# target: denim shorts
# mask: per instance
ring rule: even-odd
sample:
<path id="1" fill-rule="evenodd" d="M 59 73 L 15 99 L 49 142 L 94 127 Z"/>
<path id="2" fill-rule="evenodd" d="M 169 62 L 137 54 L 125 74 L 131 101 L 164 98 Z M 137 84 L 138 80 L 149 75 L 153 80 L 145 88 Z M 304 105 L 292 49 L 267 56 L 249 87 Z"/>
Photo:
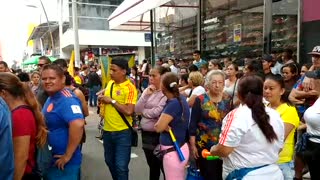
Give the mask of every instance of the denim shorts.
<path id="1" fill-rule="evenodd" d="M 295 176 L 294 165 L 293 161 L 290 161 L 290 162 L 279 164 L 279 168 L 280 168 L 283 174 L 284 178 L 284 180 L 292 180 L 294 177 Z"/>

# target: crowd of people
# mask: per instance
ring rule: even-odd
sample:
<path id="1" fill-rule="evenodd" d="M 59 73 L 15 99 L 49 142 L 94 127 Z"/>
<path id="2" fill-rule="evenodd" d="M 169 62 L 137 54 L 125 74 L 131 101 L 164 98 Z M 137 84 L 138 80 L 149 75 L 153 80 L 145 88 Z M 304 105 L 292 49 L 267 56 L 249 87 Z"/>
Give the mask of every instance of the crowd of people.
<path id="1" fill-rule="evenodd" d="M 87 106 L 100 108 L 100 115 L 104 120 L 102 140 L 103 140 L 104 158 L 114 180 L 129 180 L 129 169 L 131 146 L 135 146 L 137 128 L 132 127 L 134 121 L 139 121 L 143 149 L 149 169 L 149 180 L 161 179 L 161 172 L 166 180 L 181 180 L 186 178 L 187 168 L 199 170 L 199 174 L 204 180 L 223 179 L 267 179 L 283 180 L 302 179 L 304 173 L 309 170 L 311 179 L 320 179 L 320 174 L 317 170 L 317 164 L 320 160 L 320 123 L 319 119 L 320 71 L 320 46 L 316 46 L 310 53 L 312 64 L 298 65 L 291 50 L 286 50 L 280 54 L 273 53 L 269 55 L 265 54 L 259 59 L 245 58 L 243 64 L 226 57 L 222 60 L 216 59 L 206 61 L 201 59 L 200 50 L 193 53 L 194 61 L 167 59 L 158 59 L 154 67 L 146 60 L 140 65 L 129 69 L 128 62 L 121 57 L 113 58 L 110 67 L 110 80 L 105 87 L 101 87 L 101 73 L 97 65 L 92 65 L 74 69 L 74 76 L 69 75 L 67 62 L 62 58 L 52 62 L 45 56 L 39 57 L 38 70 L 29 74 L 21 72 L 17 73 L 11 72 L 4 61 L 0 61 L 0 141 L 7 146 L 0 147 L 0 162 L 7 165 L 0 168 L 0 179 L 30 180 L 35 179 L 79 179 L 82 160 L 81 146 L 85 139 L 85 117 L 89 115 Z M 53 156 L 51 165 L 41 174 L 34 172 L 37 168 L 37 150 L 46 146 L 50 149 Z"/>

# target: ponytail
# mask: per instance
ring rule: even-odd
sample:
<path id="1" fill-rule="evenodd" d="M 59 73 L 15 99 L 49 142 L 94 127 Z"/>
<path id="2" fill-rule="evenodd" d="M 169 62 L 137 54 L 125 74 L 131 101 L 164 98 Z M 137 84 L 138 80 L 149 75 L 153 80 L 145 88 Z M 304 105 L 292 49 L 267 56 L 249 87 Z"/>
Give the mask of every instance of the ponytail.
<path id="1" fill-rule="evenodd" d="M 278 139 L 276 134 L 274 131 L 273 127 L 270 125 L 269 120 L 270 120 L 269 116 L 266 112 L 265 110 L 265 106 L 262 102 L 262 96 L 256 95 L 249 92 L 245 100 L 245 104 L 251 109 L 252 113 L 252 117 L 259 127 L 267 139 L 270 143 Z"/>
<path id="2" fill-rule="evenodd" d="M 263 91 L 263 81 L 257 76 L 252 75 L 250 76 L 246 76 L 240 79 L 238 87 L 238 93 L 239 97 L 242 101 L 245 104 L 251 109 L 252 113 L 252 117 L 253 119 L 257 124 L 268 141 L 268 142 L 272 143 L 273 141 L 278 139 L 278 138 L 273 128 L 270 123 L 269 124 L 270 119 L 269 115 L 266 113 L 265 109 L 265 105 L 264 105 L 262 100 L 263 96 L 262 97 Z"/>
<path id="3" fill-rule="evenodd" d="M 183 122 L 185 120 L 184 115 L 185 110 L 180 95 L 179 88 L 178 84 L 179 80 L 178 76 L 174 73 L 170 72 L 168 72 L 164 74 L 162 81 L 162 83 L 169 92 L 172 93 L 175 98 L 177 98 L 182 109 L 182 118 Z"/>
<path id="4" fill-rule="evenodd" d="M 26 83 L 22 83 L 23 94 L 25 94 L 21 97 L 23 97 L 28 106 L 30 106 L 32 110 L 35 117 L 37 130 L 36 138 L 36 142 L 37 146 L 43 147 L 47 141 L 47 133 L 48 133 L 45 122 L 44 117 L 41 112 L 41 107 L 35 97 L 30 88 Z"/>

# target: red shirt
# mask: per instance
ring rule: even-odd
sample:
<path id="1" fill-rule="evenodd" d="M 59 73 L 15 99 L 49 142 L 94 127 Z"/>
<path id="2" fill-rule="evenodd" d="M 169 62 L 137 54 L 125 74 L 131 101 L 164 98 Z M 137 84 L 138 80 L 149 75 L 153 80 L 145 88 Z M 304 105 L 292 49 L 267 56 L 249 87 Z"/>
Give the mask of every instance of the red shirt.
<path id="1" fill-rule="evenodd" d="M 35 167 L 35 161 L 36 163 L 35 157 L 36 139 L 35 141 L 36 133 L 36 121 L 32 111 L 26 107 L 22 106 L 20 106 L 13 110 L 12 111 L 12 118 L 13 134 L 13 138 L 21 136 L 30 136 L 29 154 L 27 164 L 25 171 L 25 175 L 27 172 L 28 174 L 32 172 L 33 167 Z"/>

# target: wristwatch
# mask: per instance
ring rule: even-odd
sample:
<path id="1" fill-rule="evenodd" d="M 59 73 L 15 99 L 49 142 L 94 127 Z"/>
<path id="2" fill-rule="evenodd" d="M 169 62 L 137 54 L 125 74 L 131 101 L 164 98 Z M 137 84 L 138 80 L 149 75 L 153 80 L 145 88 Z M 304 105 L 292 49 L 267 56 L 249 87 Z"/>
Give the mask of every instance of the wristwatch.
<path id="1" fill-rule="evenodd" d="M 116 102 L 116 100 L 112 100 L 111 103 L 112 104 L 114 105 Z"/>

